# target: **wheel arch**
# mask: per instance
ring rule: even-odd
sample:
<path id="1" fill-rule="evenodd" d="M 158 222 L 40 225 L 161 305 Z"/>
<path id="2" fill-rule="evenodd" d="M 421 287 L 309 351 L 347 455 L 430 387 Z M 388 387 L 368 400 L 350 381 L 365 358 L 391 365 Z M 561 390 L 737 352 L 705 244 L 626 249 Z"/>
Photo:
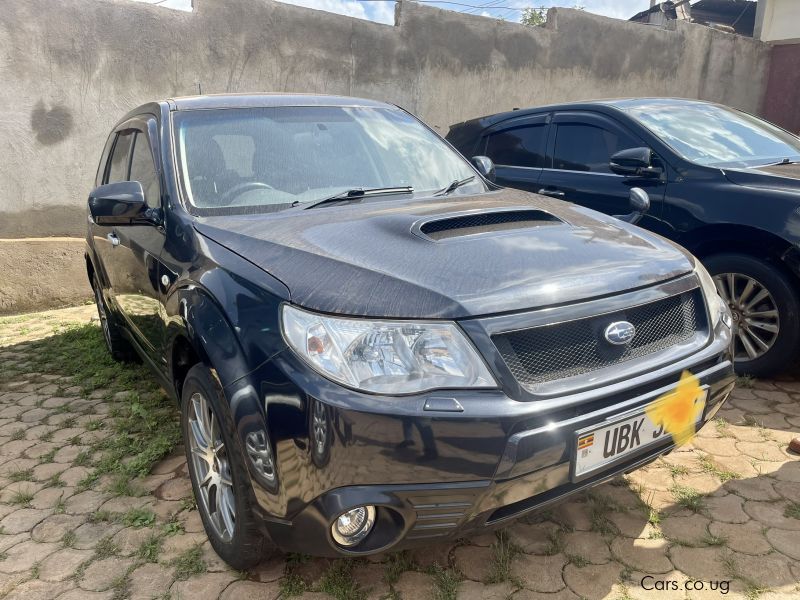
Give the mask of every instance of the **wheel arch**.
<path id="1" fill-rule="evenodd" d="M 695 229 L 681 238 L 680 243 L 696 256 L 701 259 L 713 254 L 724 253 L 732 253 L 747 254 L 757 258 L 767 257 L 779 264 L 782 255 L 792 246 L 789 242 L 777 235 L 759 228 L 745 225 L 731 224 L 714 224 Z"/>

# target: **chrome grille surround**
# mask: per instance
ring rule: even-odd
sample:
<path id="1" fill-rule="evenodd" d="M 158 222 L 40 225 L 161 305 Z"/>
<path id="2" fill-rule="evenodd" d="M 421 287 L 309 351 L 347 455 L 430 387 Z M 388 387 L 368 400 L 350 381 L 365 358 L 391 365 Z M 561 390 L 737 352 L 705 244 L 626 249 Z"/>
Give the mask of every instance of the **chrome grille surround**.
<path id="1" fill-rule="evenodd" d="M 541 309 L 525 313 L 480 319 L 480 337 L 487 336 L 497 357 L 493 362 L 497 365 L 499 359 L 507 370 L 506 377 L 514 378 L 513 384 L 504 386 L 510 394 L 516 386 L 520 392 L 511 396 L 524 399 L 576 392 L 626 378 L 653 368 L 677 361 L 704 347 L 710 340 L 711 335 L 706 305 L 696 277 L 689 274 L 652 287 L 576 304 Z M 629 321 L 637 328 L 636 336 L 628 343 L 617 347 L 604 339 L 604 328 L 616 321 Z M 471 333 L 478 333 L 470 327 Z"/>

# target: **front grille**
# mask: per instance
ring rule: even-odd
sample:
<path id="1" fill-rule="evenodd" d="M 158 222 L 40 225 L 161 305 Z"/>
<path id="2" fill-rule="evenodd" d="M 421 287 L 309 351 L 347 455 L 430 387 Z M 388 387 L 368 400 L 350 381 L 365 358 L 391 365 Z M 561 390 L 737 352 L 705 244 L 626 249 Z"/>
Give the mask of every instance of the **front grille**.
<path id="1" fill-rule="evenodd" d="M 492 339 L 511 372 L 523 388 L 532 393 L 547 382 L 573 377 L 655 353 L 690 340 L 705 324 L 704 306 L 699 288 L 652 302 L 612 313 L 494 335 Z M 630 342 L 621 346 L 610 344 L 603 335 L 608 324 L 625 319 L 636 327 L 636 334 Z"/>

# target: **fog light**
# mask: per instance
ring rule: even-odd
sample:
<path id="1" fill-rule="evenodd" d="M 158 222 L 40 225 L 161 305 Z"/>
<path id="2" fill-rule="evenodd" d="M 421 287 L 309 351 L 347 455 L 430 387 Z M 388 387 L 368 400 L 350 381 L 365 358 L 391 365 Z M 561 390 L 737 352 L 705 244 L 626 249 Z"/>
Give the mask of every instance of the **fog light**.
<path id="1" fill-rule="evenodd" d="M 338 517 L 331 527 L 332 536 L 337 543 L 343 546 L 353 546 L 360 542 L 370 531 L 374 523 L 375 517 L 375 506 L 363 506 L 349 510 Z"/>

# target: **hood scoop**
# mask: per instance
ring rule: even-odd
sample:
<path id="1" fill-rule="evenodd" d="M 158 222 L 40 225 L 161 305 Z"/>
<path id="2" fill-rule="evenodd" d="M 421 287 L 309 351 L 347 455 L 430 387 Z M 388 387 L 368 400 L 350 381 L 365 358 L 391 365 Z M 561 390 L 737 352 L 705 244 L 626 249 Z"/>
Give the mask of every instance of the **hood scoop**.
<path id="1" fill-rule="evenodd" d="M 545 211 L 534 209 L 513 209 L 515 210 L 485 211 L 433 219 L 418 223 L 411 230 L 418 235 L 434 241 L 440 241 L 459 237 L 550 225 L 563 224 L 562 220 Z"/>

